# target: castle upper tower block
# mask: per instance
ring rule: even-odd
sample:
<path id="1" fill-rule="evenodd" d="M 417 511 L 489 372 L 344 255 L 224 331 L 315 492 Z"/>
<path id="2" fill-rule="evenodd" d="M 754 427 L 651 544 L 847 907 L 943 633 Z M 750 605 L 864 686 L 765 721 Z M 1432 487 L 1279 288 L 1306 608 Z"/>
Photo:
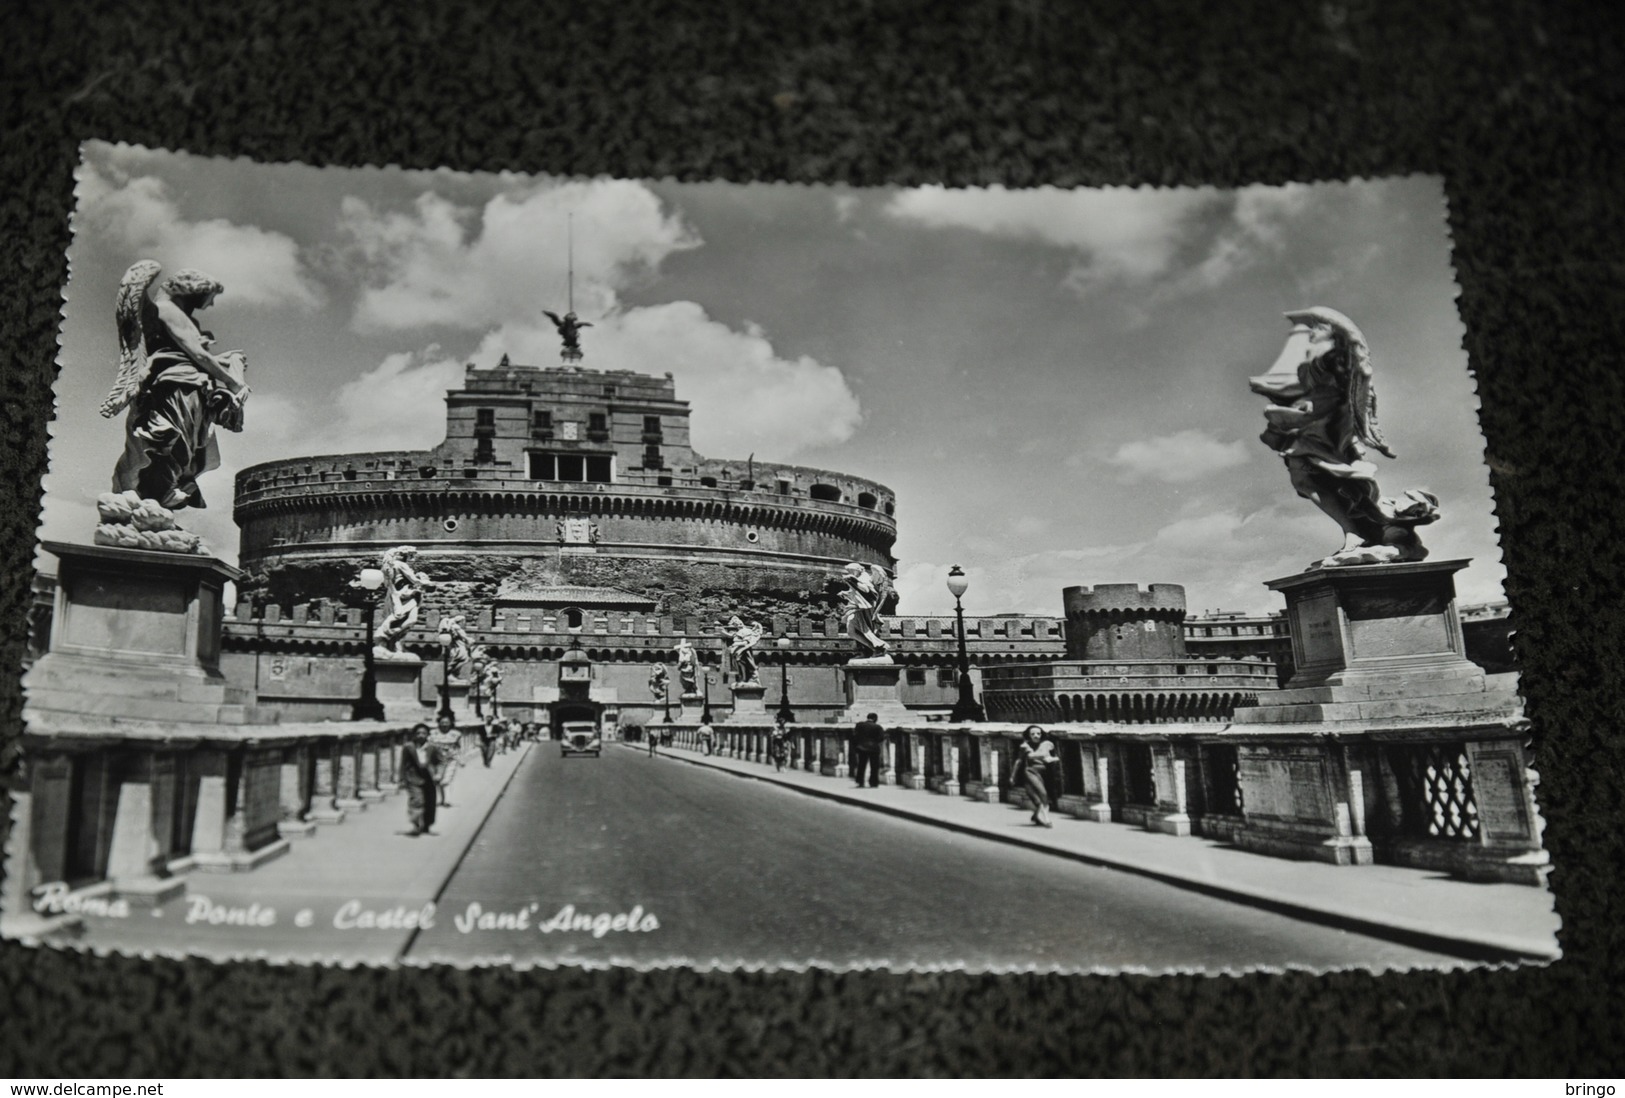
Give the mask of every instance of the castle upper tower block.
<path id="1" fill-rule="evenodd" d="M 390 546 L 417 546 L 423 569 L 436 583 L 428 603 L 462 611 L 488 608 L 495 597 L 568 586 L 641 596 L 670 614 L 799 613 L 822 601 L 826 578 L 852 560 L 894 567 L 894 495 L 886 486 L 842 473 L 782 464 L 705 458 L 690 447 L 689 404 L 677 398 L 672 375 L 513 365 L 506 358 L 494 369 L 467 368 L 463 387 L 447 393 L 446 439 L 432 450 L 376 452 L 294 458 L 255 465 L 237 475 L 235 508 L 246 596 L 259 601 L 341 599 L 355 574 Z"/>

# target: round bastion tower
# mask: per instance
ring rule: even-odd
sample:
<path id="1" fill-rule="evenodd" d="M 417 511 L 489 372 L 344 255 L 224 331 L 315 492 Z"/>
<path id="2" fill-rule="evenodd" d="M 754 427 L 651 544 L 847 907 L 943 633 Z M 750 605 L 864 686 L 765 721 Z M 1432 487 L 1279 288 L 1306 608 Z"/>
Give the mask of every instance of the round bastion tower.
<path id="1" fill-rule="evenodd" d="M 597 605 L 724 620 L 734 613 L 799 615 L 826 604 L 825 581 L 850 561 L 895 567 L 894 493 L 882 484 L 838 472 L 776 463 L 706 458 L 689 446 L 689 402 L 677 399 L 672 375 L 515 365 L 505 359 L 495 368 L 466 367 L 464 385 L 446 393 L 446 439 L 432 449 L 295 457 L 245 468 L 236 479 L 235 517 L 240 528 L 244 596 L 259 604 L 345 599 L 358 571 L 394 545 L 415 545 L 420 569 L 434 581 L 425 604 L 442 609 L 477 613 L 503 602 L 543 601 L 587 608 Z"/>
<path id="2" fill-rule="evenodd" d="M 1186 658 L 1183 624 L 1186 614 L 1185 590 L 1181 585 L 1158 583 L 1143 589 L 1134 584 L 1100 584 L 1094 587 L 1074 586 L 1063 589 L 1067 658 L 1085 660 L 1174 660 Z"/>

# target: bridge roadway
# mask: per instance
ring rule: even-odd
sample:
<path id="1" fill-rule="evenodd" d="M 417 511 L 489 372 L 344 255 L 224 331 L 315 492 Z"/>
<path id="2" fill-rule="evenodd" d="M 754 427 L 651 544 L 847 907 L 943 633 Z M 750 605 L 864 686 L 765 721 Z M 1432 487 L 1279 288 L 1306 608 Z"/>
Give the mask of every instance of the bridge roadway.
<path id="1" fill-rule="evenodd" d="M 436 923 L 410 940 L 409 960 L 773 964 L 1011 967 L 1202 969 L 1447 966 L 1462 963 L 1447 956 L 1309 923 L 1106 869 L 818 799 L 672 759 L 607 744 L 602 758 L 561 758 L 555 743 L 532 748 L 438 898 Z M 601 917 L 602 935 L 577 926 L 575 917 Z M 620 914 L 644 929 L 621 929 Z"/>

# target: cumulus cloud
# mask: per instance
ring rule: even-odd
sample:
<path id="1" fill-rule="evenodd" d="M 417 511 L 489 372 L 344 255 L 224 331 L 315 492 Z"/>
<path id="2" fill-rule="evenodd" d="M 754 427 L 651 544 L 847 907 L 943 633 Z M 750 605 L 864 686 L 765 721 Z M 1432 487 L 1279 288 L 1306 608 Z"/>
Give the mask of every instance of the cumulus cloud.
<path id="1" fill-rule="evenodd" d="M 859 404 L 840 371 L 810 358 L 781 356 L 761 328 L 730 328 L 690 301 L 627 308 L 620 298 L 625 289 L 653 276 L 667 256 L 702 244 L 685 222 L 644 185 L 633 181 L 594 181 L 546 185 L 493 198 L 478 209 L 460 207 L 431 192 L 420 197 L 410 211 L 382 212 L 353 197 L 345 201 L 341 225 L 366 285 L 352 323 L 361 331 L 412 330 L 435 324 L 484 332 L 470 359 L 487 367 L 506 354 L 516 363 L 556 364 L 560 338 L 540 310 L 564 304 L 567 278 L 566 219 L 574 215 L 576 310 L 594 325 L 584 338 L 590 368 L 676 374 L 680 396 L 693 403 L 692 442 L 700 452 L 723 457 L 754 452 L 782 459 L 806 448 L 850 439 L 860 419 Z M 404 390 L 456 378 L 454 363 L 436 364 L 423 360 L 381 367 L 387 374 L 363 380 Z M 348 418 L 365 432 L 370 411 L 363 401 Z"/>
<path id="2" fill-rule="evenodd" d="M 1223 284 L 1237 275 L 1280 254 L 1288 242 L 1290 227 L 1311 206 L 1314 190 L 1309 185 L 1290 184 L 1280 187 L 1256 185 L 1234 192 L 1230 219 L 1210 241 L 1203 257 L 1186 268 L 1159 290 L 1163 299 L 1206 291 Z"/>
<path id="3" fill-rule="evenodd" d="M 1015 240 L 1041 242 L 1080 253 L 1081 259 L 1068 281 L 1081 288 L 1106 278 L 1142 282 L 1168 272 L 1185 238 L 1191 217 L 1214 204 L 1217 193 L 1205 188 L 1155 191 L 1126 188 L 1063 190 L 1049 187 L 1014 191 L 1000 187 L 961 189 L 927 186 L 900 191 L 886 208 L 893 218 L 933 228 L 959 228 Z"/>
<path id="4" fill-rule="evenodd" d="M 563 313 L 568 291 L 569 251 L 566 226 L 573 220 L 576 310 L 585 317 L 601 316 L 616 308 L 620 291 L 648 275 L 671 253 L 700 245 L 699 238 L 642 183 L 606 180 L 548 185 L 493 197 L 479 209 L 462 207 L 433 192 L 422 193 L 410 211 L 380 211 L 355 196 L 343 200 L 340 225 L 365 285 L 353 321 L 364 332 L 412 330 L 435 324 L 477 330 L 539 317 L 544 307 Z"/>
<path id="5" fill-rule="evenodd" d="M 786 458 L 809 447 L 843 442 L 851 437 L 861 419 L 860 405 L 841 371 L 805 356 L 790 359 L 778 355 L 764 332 L 751 325 L 741 332 L 711 318 L 702 307 L 689 301 L 622 311 L 600 320 L 590 332 L 589 365 L 602 369 L 626 369 L 655 374 L 672 372 L 678 381 L 680 398 L 692 402 L 691 443 L 706 456 L 733 457 L 754 452 L 767 459 Z M 506 354 L 516 363 L 551 364 L 557 361 L 559 338 L 549 325 L 510 324 L 485 337 L 473 360 L 487 366 Z"/>
<path id="6" fill-rule="evenodd" d="M 1129 481 L 1153 480 L 1165 483 L 1180 483 L 1192 481 L 1244 464 L 1248 459 L 1249 449 L 1242 441 L 1224 442 L 1208 433 L 1193 428 L 1172 434 L 1124 443 L 1106 459 L 1109 464 L 1119 469 Z"/>
<path id="7" fill-rule="evenodd" d="M 222 302 L 262 306 L 294 305 L 314 309 L 326 296 L 305 265 L 296 242 L 284 234 L 222 219 L 190 220 L 183 216 L 166 183 L 151 176 L 124 176 L 112 167 L 104 171 L 86 162 L 78 171 L 78 201 L 75 217 L 75 232 L 92 234 L 133 257 L 157 259 L 171 273 L 184 267 L 202 270 L 226 286 Z"/>

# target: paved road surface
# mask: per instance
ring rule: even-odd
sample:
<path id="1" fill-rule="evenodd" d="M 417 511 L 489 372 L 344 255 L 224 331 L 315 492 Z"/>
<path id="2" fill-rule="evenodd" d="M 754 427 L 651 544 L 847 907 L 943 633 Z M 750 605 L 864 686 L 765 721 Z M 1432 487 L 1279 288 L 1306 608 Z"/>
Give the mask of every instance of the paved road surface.
<path id="1" fill-rule="evenodd" d="M 1456 964 L 1449 957 L 1298 921 L 1128 875 L 829 802 L 669 759 L 609 746 L 602 758 L 560 758 L 554 744 L 532 750 L 442 894 L 435 926 L 417 936 L 407 955 L 412 960 L 488 960 L 728 964 L 941 965 L 1198 969 L 1309 966 L 1415 967 Z M 568 916 L 636 916 L 647 930 L 548 929 L 569 904 Z"/>

